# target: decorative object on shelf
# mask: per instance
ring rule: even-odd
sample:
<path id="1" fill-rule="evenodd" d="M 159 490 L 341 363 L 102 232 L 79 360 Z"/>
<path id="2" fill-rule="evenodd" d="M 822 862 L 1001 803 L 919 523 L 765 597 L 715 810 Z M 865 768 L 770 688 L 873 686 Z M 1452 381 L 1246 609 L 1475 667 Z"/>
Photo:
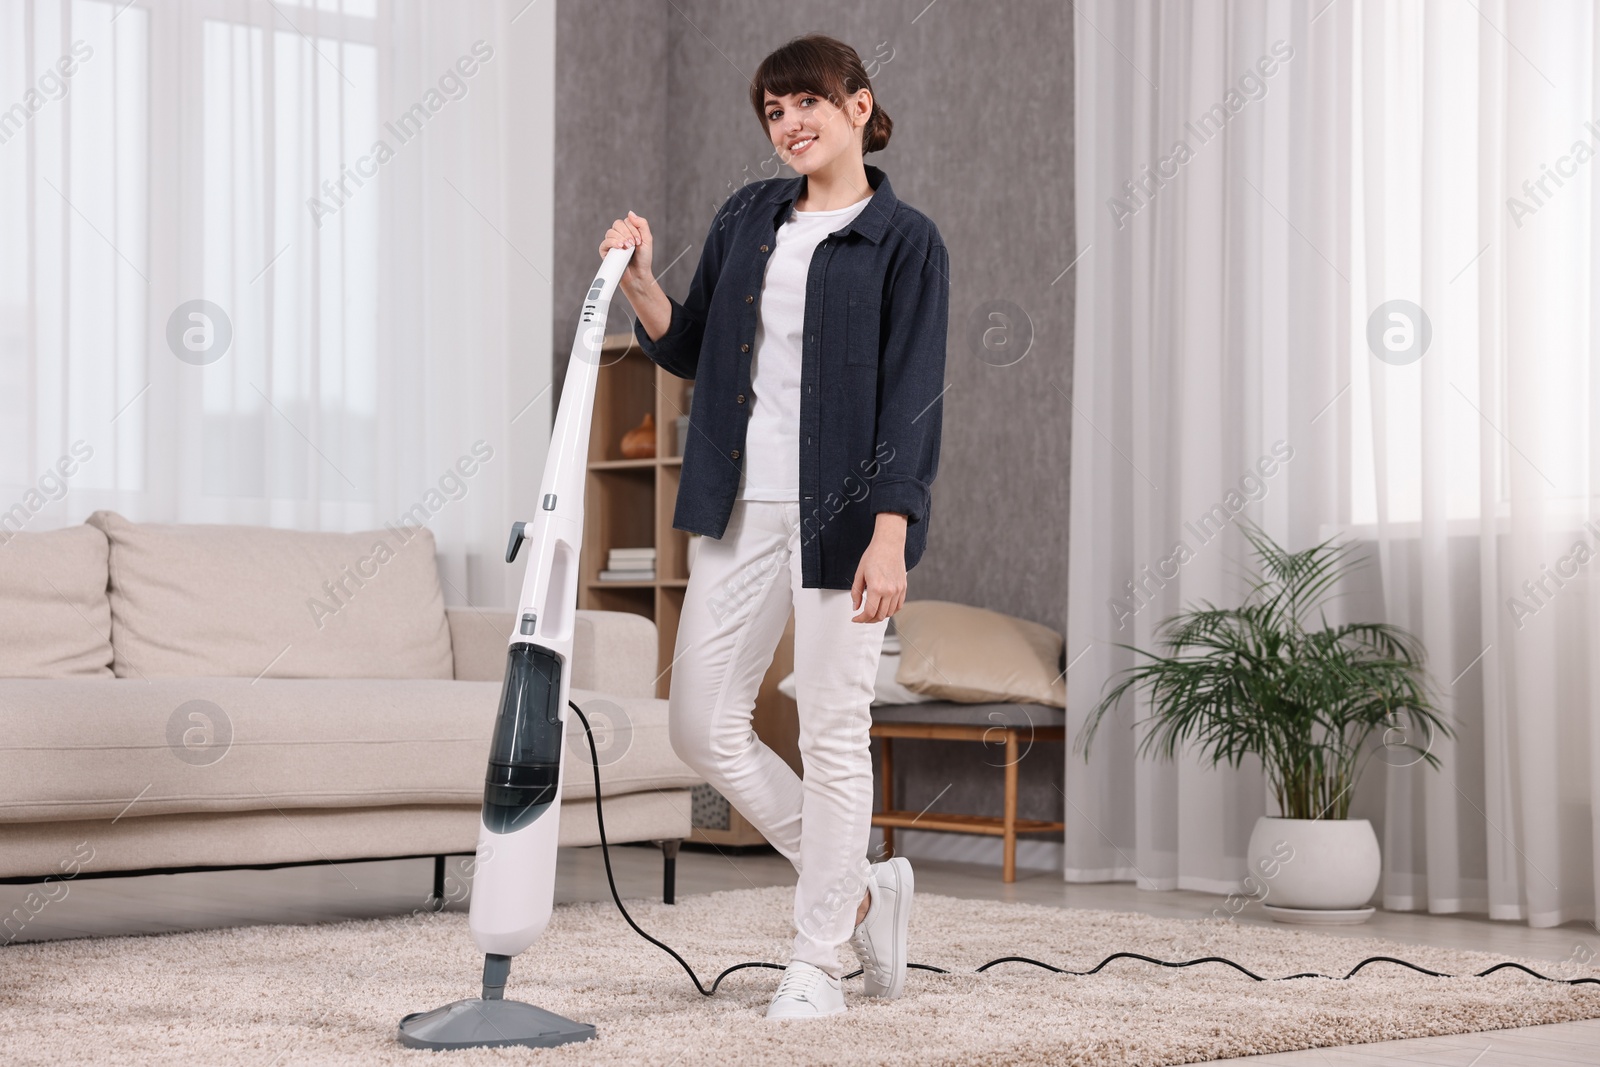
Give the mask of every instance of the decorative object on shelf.
<path id="1" fill-rule="evenodd" d="M 1351 795 L 1369 756 L 1380 753 L 1392 765 L 1441 764 L 1431 750 L 1435 736 L 1454 736 L 1429 696 L 1423 647 L 1408 631 L 1383 623 L 1328 624 L 1321 606 L 1340 581 L 1362 564 L 1347 558 L 1356 545 L 1328 540 L 1295 554 L 1284 550 L 1251 523 L 1240 524 L 1262 566 L 1242 606 L 1226 610 L 1208 604 L 1165 620 L 1158 631 L 1167 656 L 1120 645 L 1149 662 L 1127 668 L 1090 712 L 1076 745 L 1086 757 L 1095 729 L 1132 686 L 1146 689 L 1152 708 L 1138 751 L 1170 759 L 1191 742 L 1213 763 L 1238 767 L 1246 754 L 1259 756 L 1282 818 L 1260 817 L 1251 836 L 1244 891 L 1279 922 L 1360 922 L 1373 912 L 1367 905 L 1381 875 L 1381 854 L 1370 821 L 1348 818 Z M 1362 753 L 1373 735 L 1381 736 L 1381 747 Z"/>
<path id="2" fill-rule="evenodd" d="M 653 458 L 656 454 L 656 438 L 654 414 L 648 411 L 639 424 L 622 436 L 620 443 L 620 450 L 624 458 L 631 459 Z"/>
<path id="3" fill-rule="evenodd" d="M 656 549 L 652 547 L 635 548 L 613 548 L 609 550 L 606 568 L 599 573 L 598 581 L 653 581 L 655 577 Z"/>

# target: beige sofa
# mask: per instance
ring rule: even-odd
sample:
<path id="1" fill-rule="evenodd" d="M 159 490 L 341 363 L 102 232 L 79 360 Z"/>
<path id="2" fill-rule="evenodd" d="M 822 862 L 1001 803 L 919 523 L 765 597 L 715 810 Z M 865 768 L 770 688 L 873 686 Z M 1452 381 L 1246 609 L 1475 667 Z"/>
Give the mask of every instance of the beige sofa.
<path id="1" fill-rule="evenodd" d="M 304 533 L 252 527 L 140 524 L 99 511 L 80 527 L 11 536 L 0 548 L 0 877 L 11 883 L 122 873 L 326 863 L 393 857 L 436 856 L 434 896 L 442 896 L 443 856 L 473 852 L 512 613 L 444 607 L 430 531 L 395 527 L 359 534 Z M 677 842 L 690 834 L 690 788 L 701 780 L 675 757 L 666 733 L 666 702 L 653 698 L 658 639 L 651 620 L 622 612 L 578 612 L 571 694 L 597 727 L 608 837 L 615 842 L 657 841 L 665 851 L 668 900 Z M 599 843 L 589 750 L 575 716 L 569 720 L 560 832 L 562 846 Z"/>

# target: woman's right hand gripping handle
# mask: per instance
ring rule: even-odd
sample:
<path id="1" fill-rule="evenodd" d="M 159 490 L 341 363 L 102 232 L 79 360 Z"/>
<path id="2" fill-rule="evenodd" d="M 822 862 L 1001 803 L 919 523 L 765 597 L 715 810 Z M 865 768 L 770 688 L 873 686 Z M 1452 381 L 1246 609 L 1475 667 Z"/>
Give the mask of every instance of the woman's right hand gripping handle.
<path id="1" fill-rule="evenodd" d="M 671 303 L 651 272 L 653 247 L 653 239 L 647 220 L 630 210 L 625 218 L 617 219 L 607 231 L 599 247 L 599 255 L 603 258 L 611 248 L 634 248 L 634 253 L 619 282 L 619 288 L 630 302 L 638 319 L 653 342 L 666 333 L 671 323 Z"/>

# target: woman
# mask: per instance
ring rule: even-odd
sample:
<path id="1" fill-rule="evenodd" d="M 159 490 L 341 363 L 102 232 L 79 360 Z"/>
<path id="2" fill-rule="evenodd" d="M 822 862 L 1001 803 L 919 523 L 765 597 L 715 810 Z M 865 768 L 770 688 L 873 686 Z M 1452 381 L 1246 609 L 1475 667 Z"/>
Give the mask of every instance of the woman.
<path id="1" fill-rule="evenodd" d="M 600 247 L 636 250 L 619 286 L 635 309 L 640 346 L 657 365 L 696 383 L 673 526 L 704 535 L 685 594 L 670 685 L 670 737 L 677 754 L 720 792 L 797 868 L 792 961 L 766 1011 L 768 1018 L 816 1018 L 844 1011 L 839 946 L 849 940 L 862 961 L 866 994 L 897 998 L 903 986 L 913 875 L 905 858 L 867 864 L 874 781 L 868 733 L 876 670 L 888 619 L 904 604 L 908 572 L 923 554 L 939 449 L 948 300 L 948 254 L 934 222 L 896 198 L 884 173 L 861 158 L 887 145 L 891 129 L 854 48 L 815 33 L 792 40 L 763 60 L 751 82 L 751 101 L 777 154 L 799 177 L 759 180 L 735 192 L 717 211 L 684 303 L 668 298 L 651 273 L 654 245 L 649 222 L 631 211 L 612 225 Z M 803 781 L 752 730 L 753 702 L 792 609 L 795 617 L 795 666 Z"/>

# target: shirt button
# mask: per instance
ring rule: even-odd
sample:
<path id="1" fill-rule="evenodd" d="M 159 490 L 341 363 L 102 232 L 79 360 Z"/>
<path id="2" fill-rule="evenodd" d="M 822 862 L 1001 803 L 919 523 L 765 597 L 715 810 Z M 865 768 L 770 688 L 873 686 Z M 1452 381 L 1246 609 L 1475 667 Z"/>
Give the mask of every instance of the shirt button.
<path id="1" fill-rule="evenodd" d="M 730 453 L 730 458 L 735 460 L 739 458 L 740 454 L 739 450 L 732 450 Z"/>
<path id="2" fill-rule="evenodd" d="M 769 250 L 769 246 L 767 244 L 763 244 L 759 247 L 761 252 L 766 252 Z"/>
<path id="3" fill-rule="evenodd" d="M 741 405 L 746 402 L 746 398 L 745 394 L 738 394 L 736 398 L 736 402 Z"/>
<path id="4" fill-rule="evenodd" d="M 753 295 L 746 294 L 745 300 L 747 304 L 753 303 Z"/>
<path id="5" fill-rule="evenodd" d="M 748 343 L 743 343 L 740 347 L 740 352 L 748 352 L 750 347 Z"/>

